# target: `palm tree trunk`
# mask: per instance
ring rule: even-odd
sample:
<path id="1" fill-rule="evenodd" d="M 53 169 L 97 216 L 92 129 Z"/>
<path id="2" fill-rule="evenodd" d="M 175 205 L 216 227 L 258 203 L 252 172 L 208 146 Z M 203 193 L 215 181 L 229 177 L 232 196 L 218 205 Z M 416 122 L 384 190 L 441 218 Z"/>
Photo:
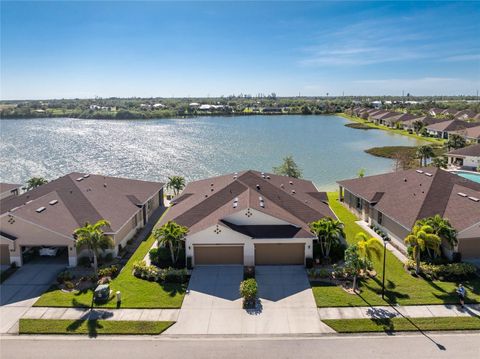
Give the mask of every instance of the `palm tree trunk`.
<path id="1" fill-rule="evenodd" d="M 95 251 L 93 253 L 93 265 L 95 277 L 96 275 L 97 277 L 98 265 L 97 255 Z"/>
<path id="2" fill-rule="evenodd" d="M 419 249 L 417 249 L 416 258 L 416 274 L 418 275 L 420 272 L 420 253 Z"/>
<path id="3" fill-rule="evenodd" d="M 353 290 L 355 293 L 356 289 L 357 275 L 355 274 L 353 277 Z"/>
<path id="4" fill-rule="evenodd" d="M 173 246 L 171 242 L 170 241 L 169 246 L 171 256 L 172 264 L 175 264 L 176 260 L 175 262 L 175 255 Z"/>

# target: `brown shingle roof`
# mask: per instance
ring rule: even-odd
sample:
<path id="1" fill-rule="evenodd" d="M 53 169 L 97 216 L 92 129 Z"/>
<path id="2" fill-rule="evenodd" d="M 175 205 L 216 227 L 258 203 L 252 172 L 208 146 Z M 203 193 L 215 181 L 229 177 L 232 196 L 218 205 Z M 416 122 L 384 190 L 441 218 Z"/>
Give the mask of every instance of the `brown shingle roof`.
<path id="1" fill-rule="evenodd" d="M 462 148 L 453 150 L 447 153 L 447 155 L 453 155 L 472 156 L 480 156 L 480 144 L 474 144 L 476 145 L 472 145 Z"/>
<path id="2" fill-rule="evenodd" d="M 352 193 L 365 199 L 373 204 L 375 208 L 402 225 L 407 228 L 411 228 L 416 220 L 438 214 L 449 219 L 459 232 L 480 221 L 480 203 L 458 195 L 458 192 L 468 193 L 472 197 L 480 198 L 480 184 L 440 169 L 432 168 L 424 168 L 420 174 L 417 170 L 409 170 L 355 179 L 340 181 L 338 183 Z M 379 193 L 384 193 L 380 197 Z"/>
<path id="3" fill-rule="evenodd" d="M 27 192 L 19 196 L 10 197 L 0 201 L 0 214 L 4 214 L 14 209 L 14 215 L 29 221 L 40 224 L 65 235 L 71 235 L 76 228 L 83 226 L 86 222 L 93 223 L 100 219 L 107 219 L 112 225 L 107 231 L 117 232 L 138 210 L 138 205 L 143 204 L 163 187 L 162 183 L 151 182 L 97 175 L 88 175 L 81 173 L 71 173 Z M 35 212 L 40 207 L 46 207 L 46 210 L 40 213 Z M 48 204 L 54 199 L 59 202 L 52 206 Z"/>
<path id="4" fill-rule="evenodd" d="M 308 226 L 310 222 L 327 216 L 335 218 L 335 216 L 328 206 L 326 194 L 318 191 L 311 181 L 286 177 L 249 170 L 236 174 L 231 174 L 202 180 L 189 183 L 184 190 L 182 195 L 172 201 L 176 204 L 164 215 L 160 225 L 171 219 L 182 225 L 189 227 L 190 234 L 197 232 L 219 223 L 225 225 L 221 221 L 233 214 L 251 208 L 303 229 L 296 232 L 296 236 L 306 235 L 309 231 Z M 261 197 L 263 205 L 259 202 Z"/>

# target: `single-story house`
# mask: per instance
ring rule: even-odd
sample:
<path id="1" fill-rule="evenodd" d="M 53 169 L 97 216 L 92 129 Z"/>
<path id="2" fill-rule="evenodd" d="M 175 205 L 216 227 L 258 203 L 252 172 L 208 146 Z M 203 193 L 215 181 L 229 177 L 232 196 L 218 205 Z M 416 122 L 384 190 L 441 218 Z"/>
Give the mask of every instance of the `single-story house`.
<path id="1" fill-rule="evenodd" d="M 445 109 L 439 108 L 433 108 L 429 110 L 428 113 L 431 116 L 436 117 L 440 115 L 442 115 L 442 114 Z"/>
<path id="2" fill-rule="evenodd" d="M 471 110 L 467 109 L 468 110 L 463 110 L 458 112 L 455 114 L 455 118 L 458 119 L 463 120 L 474 119 L 477 114 L 477 113 Z"/>
<path id="3" fill-rule="evenodd" d="M 480 144 L 475 144 L 462 148 L 453 150 L 444 155 L 447 156 L 449 164 L 455 165 L 463 167 L 472 168 L 476 170 L 480 165 Z"/>
<path id="4" fill-rule="evenodd" d="M 444 122 L 445 120 L 444 119 L 440 119 L 427 116 L 419 116 L 401 123 L 403 128 L 406 130 L 414 130 L 414 126 L 415 122 L 420 121 L 423 125 L 424 126 L 428 126 L 432 124 L 437 123 Z"/>
<path id="5" fill-rule="evenodd" d="M 114 255 L 145 225 L 155 209 L 163 205 L 163 184 L 160 183 L 81 173 L 71 173 L 17 196 L 11 196 L 0 201 L 0 246 L 3 264 L 15 263 L 20 267 L 23 263 L 23 253 L 34 247 L 54 247 L 65 254 L 65 261 L 71 266 L 76 266 L 78 257 L 89 255 L 87 251 L 81 249 L 76 251 L 74 231 L 88 222 L 92 224 L 101 219 L 109 220 L 110 226 L 103 231 L 112 238 L 115 246 L 111 251 Z"/>
<path id="6" fill-rule="evenodd" d="M 471 125 L 473 126 L 461 130 L 453 131 L 451 132 L 461 136 L 471 143 L 476 144 L 476 143 L 480 143 L 480 125 L 475 126 Z"/>
<path id="7" fill-rule="evenodd" d="M 22 187 L 22 185 L 18 184 L 5 183 L 1 182 L 0 182 L 0 200 L 11 196 L 15 196 L 19 194 Z"/>
<path id="8" fill-rule="evenodd" d="M 437 214 L 449 220 L 451 224 L 457 230 L 458 245 L 452 250 L 460 252 L 463 258 L 467 259 L 480 258 L 480 184 L 446 171 L 435 168 L 422 168 L 347 180 L 337 182 L 340 188 L 339 196 L 344 205 L 363 220 L 380 228 L 394 240 L 397 245 L 404 248 L 404 238 L 411 232 L 412 228 L 417 220 L 433 216 Z M 448 256 L 452 256 L 452 251 L 447 245 L 443 244 L 444 253 Z"/>
<path id="9" fill-rule="evenodd" d="M 426 126 L 427 131 L 429 134 L 439 138 L 445 139 L 449 139 L 449 133 L 462 130 L 473 126 L 465 121 L 454 119 L 456 120 L 448 120 L 440 122 L 430 124 Z"/>
<path id="10" fill-rule="evenodd" d="M 309 230 L 309 223 L 325 217 L 335 217 L 328 204 L 326 193 L 318 191 L 311 181 L 249 170 L 241 172 L 210 178 L 189 183 L 180 195 L 171 202 L 172 206 L 162 219 L 159 226 L 171 220 L 188 228 L 189 232 L 185 239 L 186 256 L 191 258 L 192 265 L 243 265 L 247 266 L 260 265 L 304 265 L 306 258 L 312 258 L 314 236 Z"/>
<path id="11" fill-rule="evenodd" d="M 384 124 L 387 126 L 392 127 L 396 127 L 397 125 L 402 126 L 401 124 L 406 121 L 408 121 L 418 117 L 418 116 L 407 113 L 397 113 L 397 116 L 395 116 L 389 117 L 383 120 Z"/>

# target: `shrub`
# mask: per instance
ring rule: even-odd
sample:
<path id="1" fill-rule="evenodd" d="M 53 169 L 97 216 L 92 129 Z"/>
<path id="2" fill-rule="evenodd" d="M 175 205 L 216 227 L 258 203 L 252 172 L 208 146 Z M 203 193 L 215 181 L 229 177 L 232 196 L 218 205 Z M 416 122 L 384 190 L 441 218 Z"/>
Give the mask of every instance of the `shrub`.
<path id="1" fill-rule="evenodd" d="M 461 253 L 459 252 L 453 252 L 452 257 L 452 262 L 457 263 L 461 262 Z"/>
<path id="2" fill-rule="evenodd" d="M 181 248 L 177 263 L 174 266 L 171 260 L 170 250 L 166 247 L 159 247 L 157 248 L 152 248 L 149 252 L 149 256 L 152 263 L 161 268 L 166 268 L 170 267 L 183 268 L 185 267 L 185 250 Z"/>
<path id="3" fill-rule="evenodd" d="M 63 283 L 66 289 L 70 290 L 74 289 L 75 286 L 73 282 L 69 281 L 66 281 Z"/>
<path id="4" fill-rule="evenodd" d="M 87 267 L 87 268 L 91 266 L 91 261 L 89 257 L 87 256 L 83 256 L 85 257 L 80 257 L 78 260 L 78 265 L 80 266 Z"/>
<path id="5" fill-rule="evenodd" d="M 192 261 L 192 257 L 190 256 L 188 256 L 186 260 L 187 260 L 187 261 L 186 265 L 187 269 L 191 270 L 193 268 Z"/>
<path id="6" fill-rule="evenodd" d="M 110 251 L 109 253 L 105 254 L 102 259 L 103 261 L 103 262 L 107 263 L 112 261 L 113 259 L 113 255 Z"/>
<path id="7" fill-rule="evenodd" d="M 240 294 L 243 298 L 243 303 L 244 307 L 251 307 L 255 305 L 256 297 L 257 299 L 258 288 L 256 280 L 254 278 L 250 278 L 245 280 L 240 283 L 240 286 L 239 290 Z"/>
<path id="8" fill-rule="evenodd" d="M 429 279 L 433 280 L 444 279 L 453 280 L 464 279 L 474 275 L 476 272 L 476 267 L 469 263 L 464 263 L 462 262 L 458 263 L 436 264 L 430 264 L 422 262 L 420 265 L 420 268 L 422 275 Z M 409 260 L 406 265 L 410 272 L 415 268 L 415 261 Z"/>
<path id="9" fill-rule="evenodd" d="M 246 279 L 255 278 L 255 267 L 253 266 L 244 266 L 244 276 L 243 276 L 246 281 Z"/>
<path id="10" fill-rule="evenodd" d="M 64 282 L 71 281 L 73 278 L 73 276 L 71 272 L 67 271 L 61 271 L 57 276 L 57 282 L 61 284 L 62 283 L 66 283 Z"/>
<path id="11" fill-rule="evenodd" d="M 313 279 L 322 278 L 329 278 L 331 274 L 331 273 L 328 269 L 324 268 L 312 268 L 308 270 L 307 269 L 307 273 L 310 278 L 315 278 Z"/>
<path id="12" fill-rule="evenodd" d="M 313 268 L 313 258 L 309 257 L 307 258 L 306 259 L 306 268 Z"/>
<path id="13" fill-rule="evenodd" d="M 147 280 L 159 282 L 178 283 L 185 283 L 188 279 L 188 275 L 186 269 L 176 269 L 171 267 L 163 269 L 157 267 L 153 265 L 147 266 L 145 261 L 140 261 L 133 264 L 133 273 L 136 277 L 141 278 Z"/>
<path id="14" fill-rule="evenodd" d="M 98 272 L 98 277 L 102 278 L 103 277 L 115 277 L 118 272 L 118 267 L 115 265 L 111 265 L 111 266 L 99 269 Z"/>

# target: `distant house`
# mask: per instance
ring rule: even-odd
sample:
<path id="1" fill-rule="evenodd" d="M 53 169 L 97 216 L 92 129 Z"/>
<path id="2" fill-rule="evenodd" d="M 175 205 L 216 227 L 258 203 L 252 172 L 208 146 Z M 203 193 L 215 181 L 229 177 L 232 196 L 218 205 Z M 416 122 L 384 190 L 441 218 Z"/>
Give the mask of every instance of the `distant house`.
<path id="1" fill-rule="evenodd" d="M 371 104 L 374 108 L 378 109 L 382 108 L 382 102 L 377 100 L 378 101 L 372 101 Z"/>
<path id="2" fill-rule="evenodd" d="M 448 139 L 450 133 L 456 131 L 462 130 L 466 128 L 471 127 L 467 122 L 459 120 L 447 120 L 445 121 L 439 122 L 427 125 L 426 128 L 428 133 L 436 137 L 444 139 Z"/>
<path id="3" fill-rule="evenodd" d="M 383 120 L 384 124 L 387 126 L 391 127 L 395 127 L 397 126 L 402 127 L 402 123 L 413 119 L 418 117 L 418 116 L 407 113 L 400 113 L 396 116 L 389 117 Z"/>
<path id="4" fill-rule="evenodd" d="M 156 109 L 161 109 L 166 108 L 166 106 L 160 103 L 157 103 L 152 106 L 152 107 Z"/>
<path id="5" fill-rule="evenodd" d="M 2 264 L 16 263 L 20 267 L 23 263 L 25 251 L 43 246 L 54 247 L 61 253 L 66 265 L 76 266 L 78 258 L 89 255 L 85 249 L 76 250 L 74 231 L 88 223 L 94 223 L 101 219 L 109 220 L 110 224 L 104 231 L 114 240 L 114 249 L 110 251 L 115 256 L 150 218 L 156 208 L 163 205 L 163 184 L 159 183 L 98 175 L 92 175 L 81 173 L 71 173 L 17 196 L 11 196 L 0 200 L 0 247 Z"/>
<path id="6" fill-rule="evenodd" d="M 427 126 L 432 124 L 442 122 L 446 120 L 444 119 L 437 119 L 432 117 L 426 116 L 419 116 L 421 117 L 416 117 L 412 119 L 402 122 L 402 127 L 407 130 L 414 130 L 414 126 L 415 122 L 419 121 L 424 125 L 422 126 Z"/>
<path id="7" fill-rule="evenodd" d="M 453 131 L 451 132 L 461 136 L 471 143 L 475 144 L 476 143 L 480 143 L 480 125 L 475 126 L 475 123 L 472 123 L 472 127 L 469 127 L 461 130 Z"/>
<path id="8" fill-rule="evenodd" d="M 464 111 L 460 111 L 455 114 L 455 118 L 458 119 L 463 120 L 474 119 L 477 114 L 474 111 L 470 110 L 462 110 Z"/>
<path id="9" fill-rule="evenodd" d="M 447 153 L 446 155 L 448 159 L 448 163 L 456 166 L 465 167 L 469 169 L 477 170 L 480 165 L 480 144 L 475 144 L 462 148 L 453 150 Z"/>
<path id="10" fill-rule="evenodd" d="M 455 109 L 444 109 L 446 110 L 442 111 L 442 115 L 448 116 L 452 116 L 455 117 L 455 116 L 459 111 Z"/>
<path id="11" fill-rule="evenodd" d="M 266 113 L 270 114 L 281 113 L 283 112 L 283 109 L 280 107 L 266 107 L 262 109 L 262 113 Z"/>
<path id="12" fill-rule="evenodd" d="M 21 189 L 22 185 L 18 184 L 13 184 L 0 182 L 0 200 L 11 196 L 15 196 L 18 195 Z"/>
<path id="13" fill-rule="evenodd" d="M 193 102 L 189 104 L 189 107 L 192 108 L 197 108 L 201 105 L 199 103 Z"/>
<path id="14" fill-rule="evenodd" d="M 461 253 L 462 257 L 466 259 L 480 258 L 480 184 L 443 170 L 435 168 L 415 169 L 353 179 L 338 181 L 340 201 L 349 209 L 367 223 L 378 227 L 393 239 L 398 247 L 405 250 L 404 239 L 411 231 L 417 220 L 437 215 L 447 218 L 458 233 L 458 244 L 453 250 Z M 443 247 L 444 253 L 448 256 L 452 256 L 452 251 L 444 242 Z"/>
<path id="15" fill-rule="evenodd" d="M 431 116 L 436 117 L 442 114 L 442 112 L 446 109 L 438 108 L 433 108 L 429 110 L 428 113 Z"/>

